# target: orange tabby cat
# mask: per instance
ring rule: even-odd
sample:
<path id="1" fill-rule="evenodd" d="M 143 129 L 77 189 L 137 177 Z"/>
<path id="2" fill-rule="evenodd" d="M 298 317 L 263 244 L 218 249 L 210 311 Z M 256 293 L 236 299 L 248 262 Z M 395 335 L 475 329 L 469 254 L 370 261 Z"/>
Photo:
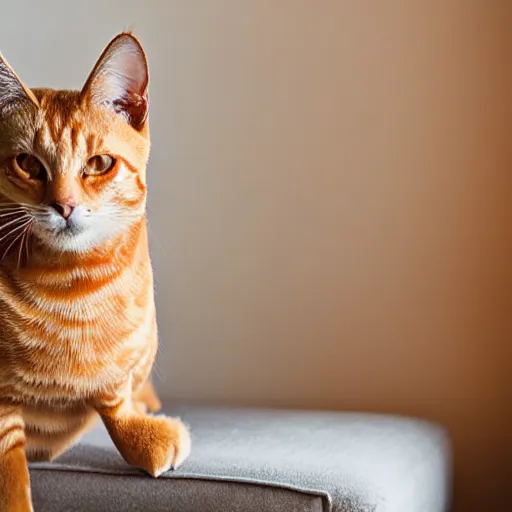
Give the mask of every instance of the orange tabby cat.
<path id="1" fill-rule="evenodd" d="M 0 56 L 0 512 L 32 511 L 27 460 L 50 460 L 64 451 L 88 428 L 99 414 L 117 448 L 127 461 L 155 476 L 181 463 L 190 453 L 190 437 L 180 420 L 148 415 L 146 409 L 157 410 L 160 405 L 148 379 L 157 348 L 157 330 L 145 215 L 146 191 L 146 166 L 149 152 L 148 105 L 148 67 L 143 49 L 133 34 L 121 33 L 107 46 L 81 91 L 59 91 L 27 88 Z"/>

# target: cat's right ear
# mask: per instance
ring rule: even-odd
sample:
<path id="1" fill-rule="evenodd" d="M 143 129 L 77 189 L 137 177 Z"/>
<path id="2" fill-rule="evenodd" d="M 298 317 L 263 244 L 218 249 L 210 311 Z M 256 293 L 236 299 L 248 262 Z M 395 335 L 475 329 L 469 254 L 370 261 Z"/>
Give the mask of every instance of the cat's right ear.
<path id="1" fill-rule="evenodd" d="M 90 102 L 119 114 L 133 127 L 138 130 L 142 129 L 147 121 L 149 105 L 148 95 L 149 75 L 148 66 L 145 53 L 139 40 L 132 34 L 128 32 L 124 32 L 115 37 L 104 50 L 84 86 L 81 92 L 82 97 L 88 98 Z"/>
<path id="2" fill-rule="evenodd" d="M 39 105 L 38 100 L 30 89 L 26 87 L 0 53 L 0 113 L 8 109 L 9 110 L 28 102 L 38 107 Z"/>

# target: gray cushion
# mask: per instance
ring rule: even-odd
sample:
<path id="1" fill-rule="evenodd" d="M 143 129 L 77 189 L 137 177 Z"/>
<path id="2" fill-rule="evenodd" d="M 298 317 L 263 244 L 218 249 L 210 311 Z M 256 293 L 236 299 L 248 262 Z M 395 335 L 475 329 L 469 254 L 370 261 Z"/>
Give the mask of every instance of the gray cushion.
<path id="1" fill-rule="evenodd" d="M 398 417 L 364 414 L 191 407 L 175 407 L 168 412 L 178 415 L 192 427 L 193 455 L 178 471 L 170 472 L 155 480 L 126 464 L 117 452 L 100 424 L 79 443 L 53 463 L 31 464 L 32 491 L 36 512 L 108 511 L 191 512 L 335 511 L 340 512 L 444 512 L 448 510 L 450 479 L 450 458 L 447 437 L 440 427 L 421 421 Z"/>

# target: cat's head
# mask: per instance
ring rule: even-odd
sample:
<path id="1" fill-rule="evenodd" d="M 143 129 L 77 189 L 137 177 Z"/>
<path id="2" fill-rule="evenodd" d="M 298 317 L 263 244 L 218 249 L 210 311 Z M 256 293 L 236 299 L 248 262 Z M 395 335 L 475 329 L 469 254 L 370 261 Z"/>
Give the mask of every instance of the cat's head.
<path id="1" fill-rule="evenodd" d="M 122 33 L 112 40 L 100 57 L 81 91 L 58 91 L 46 89 L 28 89 L 0 55 L 0 247 L 19 244 L 29 227 L 31 236 L 55 250 L 85 252 L 115 238 L 144 217 L 146 194 L 146 166 L 149 154 L 148 101 L 149 74 L 145 54 L 139 42 L 132 34 Z"/>

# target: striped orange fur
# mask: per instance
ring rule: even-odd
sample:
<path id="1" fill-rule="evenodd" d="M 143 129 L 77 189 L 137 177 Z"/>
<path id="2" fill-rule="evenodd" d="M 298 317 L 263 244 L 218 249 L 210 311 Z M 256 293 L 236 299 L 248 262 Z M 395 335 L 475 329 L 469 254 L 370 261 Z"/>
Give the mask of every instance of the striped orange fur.
<path id="1" fill-rule="evenodd" d="M 81 91 L 59 91 L 27 88 L 4 60 L 0 57 L 0 512 L 31 511 L 27 460 L 50 460 L 66 449 L 100 416 L 124 459 L 155 476 L 181 463 L 191 450 L 188 432 L 178 419 L 150 416 L 145 410 L 156 411 L 160 405 L 148 379 L 157 349 L 157 331 L 145 213 L 146 199 L 146 166 L 150 149 L 147 92 L 149 78 L 145 54 L 138 40 L 130 33 L 121 33 L 107 46 Z"/>

